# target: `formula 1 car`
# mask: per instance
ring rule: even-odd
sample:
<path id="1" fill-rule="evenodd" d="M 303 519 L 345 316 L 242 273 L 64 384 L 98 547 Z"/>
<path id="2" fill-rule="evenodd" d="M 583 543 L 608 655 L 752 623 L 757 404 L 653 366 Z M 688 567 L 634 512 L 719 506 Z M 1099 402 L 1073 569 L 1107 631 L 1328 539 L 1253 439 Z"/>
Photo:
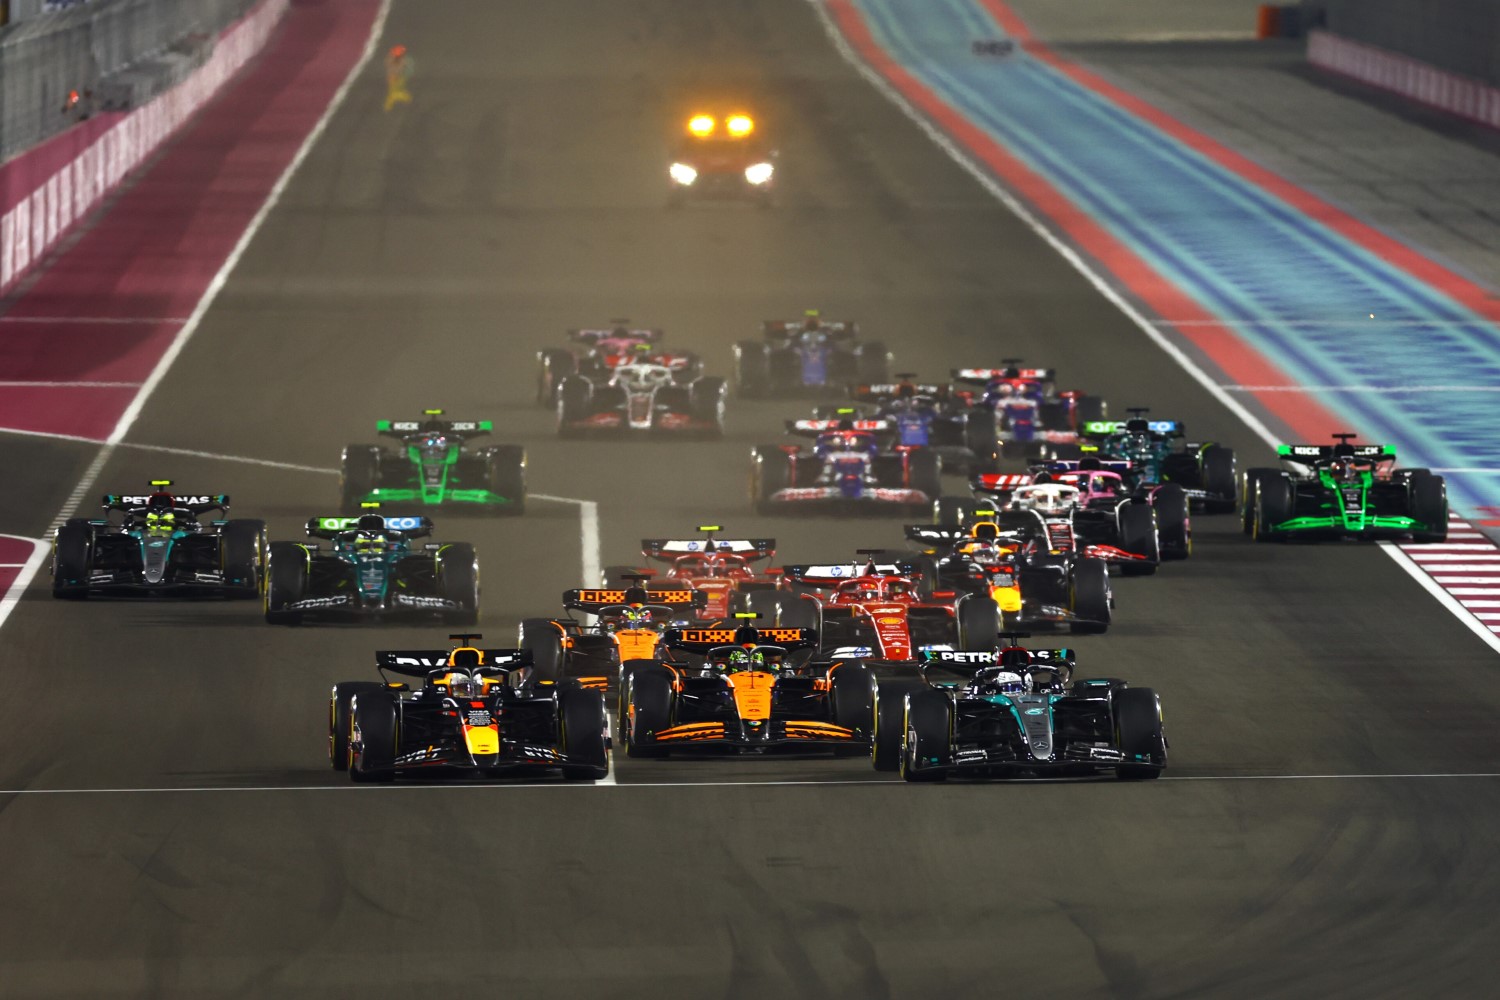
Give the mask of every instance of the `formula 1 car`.
<path id="1" fill-rule="evenodd" d="M 308 519 L 305 531 L 309 537 L 331 542 L 327 551 L 317 542 L 271 542 L 264 601 L 265 619 L 272 624 L 296 625 L 309 616 L 348 620 L 377 621 L 416 617 L 438 617 L 452 624 L 469 625 L 477 621 L 479 606 L 479 565 L 473 546 L 467 543 L 426 543 L 415 547 L 412 541 L 432 534 L 433 522 L 421 516 L 385 516 L 371 512 L 357 517 L 319 516 Z"/>
<path id="2" fill-rule="evenodd" d="M 911 374 L 897 373 L 898 382 L 852 385 L 849 389 L 849 398 L 868 412 L 862 414 L 821 407 L 814 414 L 819 417 L 864 416 L 888 420 L 895 426 L 897 444 L 930 447 L 940 455 L 943 470 L 963 473 L 992 463 L 999 453 L 999 428 L 993 408 L 969 401 L 968 394 L 956 395 L 945 385 L 915 383 Z"/>
<path id="3" fill-rule="evenodd" d="M 734 345 L 736 393 L 747 398 L 841 390 L 850 382 L 883 383 L 889 380 L 890 355 L 881 342 L 860 342 L 857 323 L 823 321 L 816 310 L 808 311 L 803 320 L 767 320 L 762 325 L 763 340 L 743 340 Z"/>
<path id="4" fill-rule="evenodd" d="M 661 348 L 663 330 L 651 328 L 631 328 L 627 319 L 615 319 L 609 329 L 574 329 L 567 332 L 571 348 L 549 348 L 538 352 L 537 400 L 540 405 L 553 410 L 557 404 L 557 392 L 562 380 L 570 375 L 581 374 L 605 381 L 613 369 L 627 363 L 644 363 L 660 365 L 670 369 L 679 383 L 691 383 L 702 375 L 702 361 L 695 353 Z"/>
<path id="5" fill-rule="evenodd" d="M 345 682 L 334 685 L 330 698 L 329 745 L 331 765 L 358 782 L 382 782 L 446 772 L 490 777 L 560 772 L 566 780 L 599 780 L 609 772 L 607 718 L 601 692 L 535 677 L 522 650 L 477 648 L 481 635 L 453 635 L 459 646 L 452 650 L 385 650 L 375 654 L 382 682 Z M 422 679 L 419 689 L 410 693 L 407 683 L 390 681 L 389 674 Z"/>
<path id="6" fill-rule="evenodd" d="M 764 207 L 771 204 L 774 191 L 776 152 L 761 140 L 754 118 L 740 110 L 722 115 L 700 112 L 688 118 L 684 135 L 674 149 L 668 171 L 671 188 L 668 204 L 676 208 L 691 199 L 749 199 Z"/>
<path id="7" fill-rule="evenodd" d="M 892 735 L 878 741 L 873 755 L 877 769 L 898 769 L 906 781 L 944 781 L 950 776 L 995 777 L 1034 777 L 1085 776 L 1111 770 L 1121 780 L 1157 779 L 1167 764 L 1167 748 L 1158 696 L 1151 688 L 1132 688 L 1116 678 L 1073 680 L 1075 653 L 1070 649 L 1028 649 L 1012 644 L 990 653 L 931 653 L 929 663 L 953 671 L 972 670 L 972 677 L 964 682 L 912 689 L 899 704 L 880 705 L 879 733 Z M 1001 635 L 1002 641 L 1012 643 L 1023 634 Z M 894 745 L 894 730 L 900 733 L 899 747 Z"/>
<path id="8" fill-rule="evenodd" d="M 1248 469 L 1242 494 L 1244 530 L 1258 541 L 1339 538 L 1370 539 L 1409 539 L 1421 543 L 1445 541 L 1448 528 L 1448 503 L 1444 478 L 1422 468 L 1396 469 L 1394 447 L 1352 444 L 1353 434 L 1335 434 L 1335 445 L 1282 445 L 1278 449 L 1283 469 Z"/>
<path id="9" fill-rule="evenodd" d="M 151 480 L 152 493 L 137 495 L 106 494 L 102 500 L 105 518 L 69 518 L 55 533 L 52 549 L 52 591 L 55 598 L 83 599 L 92 595 L 253 598 L 260 595 L 266 542 L 264 521 L 247 519 L 202 521 L 202 516 L 214 510 L 227 515 L 229 495 L 185 495 L 169 493 L 172 480 Z"/>
<path id="10" fill-rule="evenodd" d="M 444 419 L 442 409 L 427 409 L 421 421 L 377 420 L 376 434 L 400 441 L 400 451 L 392 451 L 377 445 L 349 445 L 344 449 L 341 466 L 341 492 L 344 508 L 357 511 L 364 502 L 379 503 L 388 509 L 478 506 L 503 514 L 524 513 L 526 456 L 524 446 L 512 444 L 496 445 L 465 451 L 465 445 L 474 438 L 492 433 L 492 421 L 457 421 Z"/>
<path id="11" fill-rule="evenodd" d="M 753 610 L 751 597 L 758 593 L 768 595 L 779 587 L 779 572 L 767 572 L 755 564 L 771 560 L 775 553 L 775 539 L 766 538 L 718 539 L 715 534 L 723 529 L 715 524 L 696 528 L 707 535 L 703 538 L 641 539 L 642 553 L 646 559 L 666 564 L 669 568 L 658 576 L 654 569 L 621 565 L 607 566 L 604 571 L 604 587 L 623 590 L 631 581 L 649 577 L 659 586 L 672 586 L 692 589 L 705 594 L 706 604 L 695 610 L 698 620 L 716 620 L 728 618 L 736 612 Z"/>
<path id="12" fill-rule="evenodd" d="M 821 509 L 831 513 L 875 513 L 895 509 L 924 509 L 941 494 L 940 459 L 932 449 L 893 444 L 894 424 L 885 420 L 845 420 L 787 420 L 788 433 L 815 438 L 810 450 L 797 445 L 763 444 L 752 449 L 751 499 L 759 513 L 767 514 L 795 510 Z"/>
<path id="13" fill-rule="evenodd" d="M 570 679 L 599 690 L 618 687 L 623 664 L 667 655 L 659 647 L 663 632 L 672 625 L 690 626 L 696 613 L 706 606 L 707 594 L 675 585 L 670 589 L 646 590 L 644 576 L 630 576 L 622 588 L 567 590 L 563 595 L 564 609 L 598 617 L 595 625 L 573 618 L 524 618 L 520 624 L 518 645 L 530 653 L 537 676 L 551 680 Z"/>
<path id="14" fill-rule="evenodd" d="M 1112 619 L 1113 598 L 1106 562 L 1080 547 L 1070 518 L 1054 516 L 1029 506 L 1017 506 L 995 511 L 977 511 L 975 521 L 966 527 L 908 525 L 907 538 L 926 546 L 929 561 L 922 561 L 923 574 L 933 588 L 975 595 L 988 593 L 1005 616 L 1006 628 L 1066 624 L 1076 633 L 1105 633 Z"/>
<path id="15" fill-rule="evenodd" d="M 1055 369 L 1020 367 L 1020 359 L 1004 359 L 1000 368 L 964 368 L 951 371 L 954 393 L 969 403 L 989 409 L 994 415 L 1000 447 L 999 454 L 1009 458 L 1046 459 L 1079 442 L 1079 431 L 1086 421 L 1104 419 L 1108 406 L 1101 398 L 1074 391 L 1058 391 Z"/>
<path id="16" fill-rule="evenodd" d="M 764 753 L 780 750 L 802 753 L 824 750 L 843 756 L 869 754 L 874 726 L 875 679 L 870 669 L 854 661 L 795 670 L 788 665 L 788 653 L 817 646 L 817 633 L 803 628 L 735 628 L 670 629 L 664 637 L 665 647 L 700 659 L 694 668 L 660 660 L 639 664 L 630 675 L 619 722 L 621 739 L 630 757 L 655 757 L 681 750 Z"/>
<path id="17" fill-rule="evenodd" d="M 927 591 L 924 597 L 916 562 L 876 562 L 886 554 L 876 550 L 862 550 L 859 554 L 869 557 L 865 563 L 787 565 L 782 568 L 784 579 L 799 588 L 779 594 L 778 624 L 813 629 L 821 636 L 820 656 L 888 661 L 913 661 L 923 650 L 987 648 L 1002 623 L 995 603 L 986 597 Z"/>
<path id="18" fill-rule="evenodd" d="M 1238 482 L 1234 449 L 1219 444 L 1187 442 L 1184 426 L 1180 421 L 1146 420 L 1147 408 L 1130 408 L 1131 419 L 1123 421 L 1089 421 L 1082 426 L 1081 437 L 1089 443 L 1083 449 L 1101 459 L 1121 460 L 1131 464 L 1132 470 L 1128 478 L 1140 485 L 1173 483 L 1181 487 L 1191 505 L 1207 513 L 1224 513 L 1236 511 L 1238 504 Z"/>
<path id="19" fill-rule="evenodd" d="M 725 385 L 723 378 L 707 376 L 683 383 L 667 365 L 633 362 L 612 368 L 607 377 L 576 374 L 563 379 L 558 389 L 557 422 L 559 437 L 574 438 L 594 433 L 610 433 L 629 436 L 670 435 L 716 438 L 723 436 Z"/>

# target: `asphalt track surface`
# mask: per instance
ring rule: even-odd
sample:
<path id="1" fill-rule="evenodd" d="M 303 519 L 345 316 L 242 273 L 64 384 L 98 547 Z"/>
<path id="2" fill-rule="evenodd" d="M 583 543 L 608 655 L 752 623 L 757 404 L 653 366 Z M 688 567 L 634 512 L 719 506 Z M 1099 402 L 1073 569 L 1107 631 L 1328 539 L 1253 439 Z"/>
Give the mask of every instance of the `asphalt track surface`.
<path id="1" fill-rule="evenodd" d="M 856 760 L 616 761 L 615 787 L 479 785 L 354 789 L 325 766 L 323 729 L 329 683 L 370 675 L 372 649 L 440 643 L 444 628 L 270 627 L 246 604 L 56 603 L 36 585 L 6 627 L 0 770 L 0 801 L 0 992 L 17 996 L 385 996 L 464 986 L 527 996 L 1036 996 L 1462 996 L 1483 993 L 1498 882 L 1489 834 L 1500 820 L 1500 777 L 1494 753 L 1500 678 L 1493 655 L 1373 547 L 1254 547 L 1221 519 L 1199 519 L 1196 557 L 1146 580 L 1116 581 L 1117 627 L 1077 643 L 1083 668 L 1158 689 L 1173 751 L 1167 781 L 905 787 Z M 378 419 L 434 405 L 495 420 L 530 450 L 533 491 L 600 502 L 604 563 L 630 561 L 636 540 L 711 521 L 776 538 L 789 562 L 898 543 L 900 520 L 760 519 L 747 508 L 747 456 L 796 406 L 734 402 L 722 444 L 558 442 L 532 398 L 533 353 L 570 327 L 621 315 L 664 328 L 727 374 L 730 345 L 766 319 L 814 307 L 860 320 L 921 375 L 1013 354 L 1052 364 L 1121 407 L 1143 401 L 1260 461 L 1255 439 L 841 61 L 801 0 L 704 4 L 689 0 L 397 3 L 386 32 L 420 60 L 413 107 L 383 115 L 375 76 L 336 116 L 128 440 L 327 468 Z M 779 206 L 664 206 L 664 157 L 676 121 L 707 93 L 743 94 L 783 150 Z M 583 564 L 577 507 L 536 501 L 524 519 L 444 518 L 438 534 L 480 546 L 487 640 L 509 639 L 520 616 L 548 613 Z M 114 453 L 98 489 L 128 488 L 157 475 L 241 498 L 237 514 L 267 517 L 281 539 L 336 505 L 334 476 L 125 448 Z M 94 453 L 88 445 L 4 438 L 0 458 L 22 486 L 0 503 L 0 531 L 40 535 Z"/>

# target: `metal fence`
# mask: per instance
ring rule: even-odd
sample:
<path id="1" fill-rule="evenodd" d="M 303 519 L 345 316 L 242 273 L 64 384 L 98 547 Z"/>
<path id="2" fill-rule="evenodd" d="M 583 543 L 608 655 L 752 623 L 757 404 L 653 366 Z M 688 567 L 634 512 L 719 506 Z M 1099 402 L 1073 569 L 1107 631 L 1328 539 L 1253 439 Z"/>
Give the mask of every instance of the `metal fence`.
<path id="1" fill-rule="evenodd" d="M 0 162 L 61 131 L 94 110 L 132 106 L 177 83 L 207 56 L 219 31 L 248 10 L 255 0 L 96 0 L 57 12 L 23 19 L 16 0 L 11 0 L 12 24 L 0 29 Z M 77 90 L 80 101 L 70 107 L 69 94 Z M 19 0 L 40 7 L 43 0 Z"/>
<path id="2" fill-rule="evenodd" d="M 1495 0 L 1317 0 L 1324 12 L 1326 29 L 1335 34 L 1412 57 L 1450 72 L 1500 84 L 1500 3 Z"/>

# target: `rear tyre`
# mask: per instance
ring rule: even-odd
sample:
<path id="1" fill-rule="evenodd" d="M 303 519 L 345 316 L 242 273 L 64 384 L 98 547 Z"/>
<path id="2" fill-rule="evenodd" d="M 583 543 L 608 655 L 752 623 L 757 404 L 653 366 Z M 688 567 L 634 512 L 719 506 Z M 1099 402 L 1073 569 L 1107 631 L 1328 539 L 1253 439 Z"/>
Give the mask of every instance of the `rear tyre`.
<path id="1" fill-rule="evenodd" d="M 1124 765 L 1116 768 L 1117 778 L 1124 780 L 1150 780 L 1158 777 L 1166 763 L 1166 750 L 1159 701 L 1153 688 L 1127 688 L 1114 692 L 1112 705 L 1115 719 L 1117 746 L 1124 754 L 1148 757 L 1153 763 L 1149 765 L 1142 764 Z"/>
<path id="2" fill-rule="evenodd" d="M 1420 543 L 1444 542 L 1447 538 L 1449 509 L 1444 478 L 1423 470 L 1418 470 L 1411 475 L 1408 485 L 1411 517 L 1437 530 L 1413 532 L 1413 541 Z"/>
<path id="3" fill-rule="evenodd" d="M 1001 627 L 1002 617 L 998 606 L 988 594 L 970 594 L 960 598 L 956 606 L 957 637 L 960 650 L 967 652 L 985 652 L 994 650 Z"/>
<path id="4" fill-rule="evenodd" d="M 570 781 L 598 780 L 607 776 L 609 769 L 606 741 L 607 719 L 603 694 L 596 690 L 578 688 L 563 692 L 560 698 L 559 713 L 561 750 L 568 762 L 562 769 L 563 777 Z"/>
<path id="5" fill-rule="evenodd" d="M 855 734 L 855 741 L 862 746 L 864 741 L 872 737 L 875 727 L 876 682 L 873 673 L 861 663 L 846 663 L 834 668 L 831 685 L 832 717 L 836 725 L 852 730 Z"/>
<path id="6" fill-rule="evenodd" d="M 940 457 L 934 452 L 925 448 L 908 453 L 908 488 L 921 491 L 926 497 L 924 504 L 934 502 L 942 493 Z"/>
<path id="7" fill-rule="evenodd" d="M 562 631 L 548 618 L 528 618 L 520 622 L 518 646 L 522 649 L 531 653 L 533 676 L 535 680 L 558 682 L 564 675 L 565 655 Z"/>
<path id="8" fill-rule="evenodd" d="M 933 504 L 933 520 L 936 525 L 946 527 L 962 527 L 973 522 L 978 505 L 976 501 L 968 498 L 954 497 L 939 497 Z"/>
<path id="9" fill-rule="evenodd" d="M 791 486 L 792 471 L 790 458 L 778 445 L 760 445 L 752 450 L 753 464 L 751 482 L 752 501 L 758 513 L 765 514 L 774 513 L 779 505 L 772 499 L 778 492 Z"/>
<path id="10" fill-rule="evenodd" d="M 570 376 L 563 379 L 558 387 L 556 408 L 558 433 L 560 438 L 577 438 L 583 436 L 584 430 L 579 424 L 591 415 L 592 385 L 588 380 L 578 376 Z"/>
<path id="11" fill-rule="evenodd" d="M 56 532 L 53 549 L 52 574 L 53 578 L 52 589 L 54 598 L 79 600 L 87 598 L 89 574 L 91 570 L 93 543 L 93 530 L 87 519 L 73 518 L 67 520 Z"/>
<path id="12" fill-rule="evenodd" d="M 1254 508 L 1260 480 L 1265 477 L 1279 478 L 1279 470 L 1263 468 L 1252 468 L 1245 472 L 1239 490 L 1239 509 L 1243 533 L 1247 536 L 1252 536 L 1254 532 Z"/>
<path id="13" fill-rule="evenodd" d="M 998 430 L 994 410 L 985 406 L 973 406 L 966 411 L 963 429 L 963 441 L 965 446 L 972 455 L 975 463 L 984 468 L 988 468 L 999 456 Z"/>
<path id="14" fill-rule="evenodd" d="M 346 771 L 349 767 L 349 738 L 351 730 L 351 711 L 353 698 L 357 695 L 383 690 L 383 685 L 377 682 L 348 682 L 333 685 L 330 697 L 329 728 L 329 753 L 331 767 L 336 771 Z"/>
<path id="15" fill-rule="evenodd" d="M 1087 422 L 1101 421 L 1107 419 L 1107 403 L 1100 397 L 1088 395 L 1081 395 L 1076 398 L 1076 409 L 1079 426 Z"/>
<path id="16" fill-rule="evenodd" d="M 519 515 L 525 513 L 526 493 L 526 471 L 527 461 L 525 447 L 518 445 L 498 445 L 488 450 L 485 462 L 487 488 L 491 492 L 511 502 L 496 507 L 498 514 Z"/>
<path id="17" fill-rule="evenodd" d="M 1192 553 L 1189 503 L 1185 492 L 1179 484 L 1169 483 L 1157 488 L 1153 493 L 1152 502 L 1158 527 L 1160 543 L 1160 554 L 1162 558 L 1176 560 L 1188 558 Z"/>
<path id="18" fill-rule="evenodd" d="M 477 624 L 479 613 L 480 587 L 479 565 L 473 546 L 469 543 L 451 543 L 439 551 L 435 558 L 438 581 L 442 596 L 457 605 L 456 609 L 445 613 L 444 618 L 448 624 L 466 626 Z"/>
<path id="19" fill-rule="evenodd" d="M 912 693 L 906 700 L 905 725 L 905 745 L 900 768 L 903 779 L 909 782 L 946 781 L 946 772 L 935 770 L 951 763 L 951 721 L 952 705 L 946 693 L 930 689 Z"/>
<path id="20" fill-rule="evenodd" d="M 705 436 L 711 439 L 723 438 L 724 430 L 724 406 L 726 394 L 726 385 L 722 378 L 715 376 L 699 378 L 690 388 L 689 408 L 694 419 L 706 425 L 703 432 Z"/>
<path id="21" fill-rule="evenodd" d="M 671 726 L 672 695 L 670 671 L 659 666 L 648 667 L 642 666 L 631 675 L 626 702 L 626 712 L 621 721 L 626 730 L 626 752 L 632 758 L 665 757 L 667 749 L 655 744 L 655 735 Z"/>
<path id="22" fill-rule="evenodd" d="M 1204 509 L 1206 513 L 1232 513 L 1238 508 L 1238 478 L 1236 472 L 1236 459 L 1233 449 L 1215 444 L 1206 447 L 1199 456 L 1199 470 L 1201 487 L 1212 496 L 1220 498 L 1205 500 Z"/>
<path id="23" fill-rule="evenodd" d="M 349 769 L 351 779 L 356 782 L 390 782 L 394 780 L 394 771 L 390 769 L 396 757 L 398 743 L 396 698 L 384 689 L 357 694 L 353 699 L 351 711 L 354 726 L 360 733 L 359 749 L 352 757 Z"/>
<path id="24" fill-rule="evenodd" d="M 1078 634 L 1101 634 L 1107 631 L 1111 620 L 1110 593 L 1107 566 L 1101 559 L 1082 559 L 1075 569 L 1072 582 L 1072 612 L 1082 620 L 1072 623 L 1071 632 Z"/>
<path id="25" fill-rule="evenodd" d="M 855 372 L 857 381 L 868 383 L 881 383 L 889 381 L 889 355 L 883 343 L 875 341 L 857 345 L 854 349 L 855 363 Z"/>
<path id="26" fill-rule="evenodd" d="M 538 353 L 537 403 L 542 407 L 551 408 L 556 406 L 558 389 L 563 379 L 576 373 L 576 359 L 571 352 L 561 349 L 546 349 Z"/>
<path id="27" fill-rule="evenodd" d="M 820 606 L 814 598 L 792 594 L 786 596 L 781 605 L 780 616 L 781 627 L 820 629 Z"/>
<path id="28" fill-rule="evenodd" d="M 1283 476 L 1260 476 L 1256 483 L 1252 527 L 1252 537 L 1258 542 L 1278 541 L 1281 536 L 1275 531 L 1275 526 L 1290 519 L 1292 512 L 1292 485 Z"/>
<path id="29" fill-rule="evenodd" d="M 875 770 L 890 773 L 899 772 L 905 736 L 905 705 L 907 695 L 923 689 L 927 686 L 920 681 L 904 680 L 894 680 L 878 684 L 875 708 L 875 729 L 872 747 L 872 763 Z"/>
<path id="30" fill-rule="evenodd" d="M 378 446 L 353 444 L 345 447 L 342 453 L 340 483 L 342 508 L 349 512 L 357 512 L 364 501 L 378 488 L 380 480 L 380 460 L 381 450 Z"/>
<path id="31" fill-rule="evenodd" d="M 266 526 L 264 521 L 249 519 L 233 519 L 225 524 L 220 537 L 221 570 L 225 582 L 227 596 L 234 598 L 251 599 L 259 597 L 263 586 L 264 560 L 266 545 Z"/>
<path id="32" fill-rule="evenodd" d="M 1142 576 L 1154 574 L 1161 557 L 1156 514 L 1152 506 L 1145 503 L 1131 503 L 1120 507 L 1117 513 L 1117 526 L 1121 547 L 1127 551 L 1145 558 L 1147 562 L 1126 562 L 1121 564 L 1122 574 L 1128 576 Z"/>
<path id="33" fill-rule="evenodd" d="M 770 366 L 768 352 L 764 344 L 757 341 L 741 341 L 734 346 L 734 378 L 736 395 L 747 398 L 757 398 L 766 396 L 770 390 Z"/>
<path id="34" fill-rule="evenodd" d="M 263 608 L 267 622 L 273 624 L 298 625 L 304 617 L 300 611 L 288 610 L 288 606 L 302 599 L 305 595 L 308 578 L 308 554 L 299 544 L 287 542 L 272 542 L 268 550 Z"/>

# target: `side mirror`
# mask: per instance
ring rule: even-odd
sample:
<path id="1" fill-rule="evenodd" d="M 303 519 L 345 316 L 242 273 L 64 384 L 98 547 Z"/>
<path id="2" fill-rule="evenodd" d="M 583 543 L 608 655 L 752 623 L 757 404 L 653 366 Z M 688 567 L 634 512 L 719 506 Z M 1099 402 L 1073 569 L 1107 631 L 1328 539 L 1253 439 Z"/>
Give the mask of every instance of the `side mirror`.
<path id="1" fill-rule="evenodd" d="M 385 686 L 387 690 L 395 692 L 405 692 L 410 690 L 409 684 L 402 682 L 387 682 Z"/>

